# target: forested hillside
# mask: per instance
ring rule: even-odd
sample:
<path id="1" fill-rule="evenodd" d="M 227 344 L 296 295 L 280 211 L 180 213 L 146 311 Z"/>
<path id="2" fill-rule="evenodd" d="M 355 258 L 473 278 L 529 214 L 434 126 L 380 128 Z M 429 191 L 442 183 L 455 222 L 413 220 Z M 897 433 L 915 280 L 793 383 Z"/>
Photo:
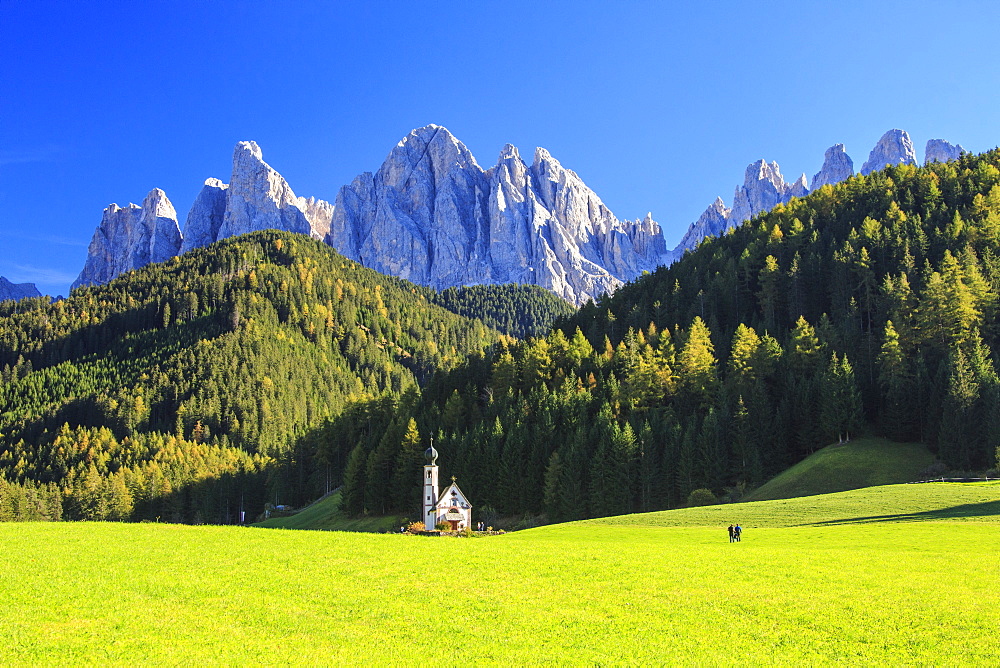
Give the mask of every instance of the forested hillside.
<path id="1" fill-rule="evenodd" d="M 453 312 L 466 317 L 482 320 L 486 325 L 506 334 L 519 338 L 544 336 L 558 319 L 568 317 L 577 309 L 545 288 L 535 285 L 506 284 L 502 285 L 478 285 L 444 289 L 435 295 L 434 302 Z"/>
<path id="2" fill-rule="evenodd" d="M 455 475 L 476 504 L 503 515 L 544 513 L 556 520 L 676 507 L 697 487 L 734 497 L 821 447 L 863 430 L 929 444 L 949 467 L 968 470 L 994 467 L 1000 428 L 1000 390 L 994 353 L 998 346 L 997 305 L 1000 271 L 1000 151 L 921 168 L 901 165 L 847 181 L 778 207 L 717 239 L 709 239 L 674 265 L 640 279 L 566 319 L 548 336 L 499 348 L 494 355 L 435 376 L 422 394 L 398 405 L 356 405 L 326 426 L 318 451 L 320 459 L 345 461 L 344 508 L 359 513 L 415 506 L 418 488 L 401 488 L 419 462 L 417 442 L 434 435 L 445 474 Z M 381 438 L 389 430 L 409 436 Z"/>
<path id="3" fill-rule="evenodd" d="M 316 426 L 354 402 L 387 395 L 400 396 L 424 383 L 435 370 L 452 367 L 505 337 L 479 322 L 460 317 L 432 303 L 435 293 L 364 268 L 305 236 L 269 231 L 233 239 L 124 275 L 106 286 L 77 289 L 68 299 L 49 304 L 44 298 L 0 305 L 0 468 L 6 481 L 0 488 L 0 518 L 162 519 L 216 522 L 235 521 L 239 509 L 259 513 L 265 500 L 296 503 L 304 485 L 291 480 L 306 473 L 296 445 Z"/>
<path id="4" fill-rule="evenodd" d="M 0 467 L 0 516 L 233 521 L 240 507 L 253 513 L 266 501 L 300 504 L 342 483 L 342 505 L 349 514 L 417 513 L 423 451 L 433 437 L 446 476 L 455 475 L 483 517 L 542 514 L 557 520 L 677 507 L 700 487 L 734 499 L 817 449 L 862 431 L 927 444 L 952 469 L 982 470 L 995 465 L 1000 428 L 1000 383 L 996 370 L 1000 281 L 1000 151 L 925 167 L 899 166 L 818 189 L 701 245 L 682 259 L 564 317 L 545 335 L 519 342 L 484 325 L 527 334 L 561 312 L 562 305 L 516 287 L 465 288 L 441 294 L 366 270 L 305 237 L 268 231 L 233 239 L 121 277 L 105 287 L 77 290 L 64 302 L 27 301 L 0 306 Z M 440 306 L 481 319 L 465 319 Z"/>

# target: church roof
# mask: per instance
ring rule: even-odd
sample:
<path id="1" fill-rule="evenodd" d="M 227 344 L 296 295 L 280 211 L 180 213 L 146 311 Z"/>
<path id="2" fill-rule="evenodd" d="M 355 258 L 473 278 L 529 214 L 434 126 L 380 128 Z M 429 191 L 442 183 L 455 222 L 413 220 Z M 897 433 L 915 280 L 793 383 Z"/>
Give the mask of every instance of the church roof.
<path id="1" fill-rule="evenodd" d="M 441 492 L 435 506 L 440 507 L 444 501 L 450 504 L 451 490 L 453 489 L 457 491 L 457 498 L 459 499 L 471 508 L 472 506 L 465 494 L 459 487 L 456 482 L 453 481 L 450 485 Z"/>

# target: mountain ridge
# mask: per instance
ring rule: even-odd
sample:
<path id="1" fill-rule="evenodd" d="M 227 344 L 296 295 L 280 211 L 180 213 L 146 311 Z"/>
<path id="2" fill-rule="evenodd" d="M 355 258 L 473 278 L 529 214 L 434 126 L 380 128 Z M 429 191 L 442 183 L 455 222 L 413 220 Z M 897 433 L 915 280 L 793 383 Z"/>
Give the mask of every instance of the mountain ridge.
<path id="1" fill-rule="evenodd" d="M 284 178 L 264 160 L 260 147 L 250 140 L 235 145 L 230 183 L 209 177 L 192 205 L 181 232 L 177 217 L 163 190 L 153 189 L 141 207 L 109 205 L 90 245 L 87 263 L 73 286 L 104 282 L 121 273 L 231 236 L 261 229 L 281 229 L 320 238 L 348 257 L 385 273 L 438 289 L 481 284 L 536 284 L 577 305 L 596 299 L 647 272 L 668 265 L 709 236 L 716 236 L 794 197 L 801 197 L 821 186 L 835 184 L 855 174 L 852 161 L 841 143 L 828 148 L 811 187 L 805 175 L 786 183 L 777 163 L 759 159 L 746 167 L 743 184 L 736 187 L 730 208 L 718 197 L 686 231 L 677 246 L 668 250 L 662 228 L 651 215 L 635 220 L 618 219 L 577 173 L 563 166 L 545 149 L 537 146 L 530 165 L 521 159 L 518 148 L 506 143 L 493 166 L 483 170 L 470 150 L 444 127 L 432 124 L 411 131 L 392 148 L 377 172 L 362 172 L 338 191 L 334 202 L 296 195 Z M 916 164 L 912 141 L 906 131 L 892 129 L 882 136 L 859 173 L 866 174 L 890 164 Z M 925 162 L 953 160 L 963 148 L 934 138 L 927 143 Z"/>
<path id="2" fill-rule="evenodd" d="M 34 283 L 23 283 L 17 284 L 13 283 L 3 276 L 0 276 L 0 302 L 7 300 L 13 300 L 18 301 L 22 299 L 42 296 Z"/>

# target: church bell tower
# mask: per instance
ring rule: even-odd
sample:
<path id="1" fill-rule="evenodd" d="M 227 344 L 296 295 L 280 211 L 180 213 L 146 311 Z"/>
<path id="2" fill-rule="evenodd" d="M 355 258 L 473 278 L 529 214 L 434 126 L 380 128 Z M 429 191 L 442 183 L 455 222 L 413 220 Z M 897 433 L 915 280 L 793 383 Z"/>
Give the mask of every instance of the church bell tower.
<path id="1" fill-rule="evenodd" d="M 431 447 L 426 450 L 425 454 L 428 464 L 424 466 L 423 507 L 423 520 L 426 530 L 433 530 L 437 522 L 438 482 L 438 468 L 436 461 L 438 454 L 431 441 Z"/>

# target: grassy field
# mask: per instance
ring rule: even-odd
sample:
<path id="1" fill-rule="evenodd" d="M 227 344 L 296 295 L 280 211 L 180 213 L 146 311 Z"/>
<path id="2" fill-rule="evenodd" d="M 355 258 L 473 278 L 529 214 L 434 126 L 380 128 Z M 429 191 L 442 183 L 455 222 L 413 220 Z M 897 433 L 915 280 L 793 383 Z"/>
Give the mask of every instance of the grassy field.
<path id="1" fill-rule="evenodd" d="M 993 640 L 1000 623 L 1000 484 L 935 484 L 887 486 L 825 496 L 637 515 L 552 526 L 497 537 L 465 539 L 145 524 L 0 524 L 5 559 L 0 562 L 0 664 L 263 663 L 328 664 L 367 661 L 380 665 L 432 664 L 734 664 L 997 664 Z M 729 544 L 724 527 L 735 519 L 747 526 L 742 544 Z"/>
<path id="2" fill-rule="evenodd" d="M 301 529 L 337 531 L 384 532 L 398 530 L 403 518 L 396 516 L 382 516 L 353 518 L 342 513 L 339 508 L 340 496 L 338 492 L 321 499 L 289 517 L 276 517 L 254 524 L 254 527 L 292 529 Z"/>
<path id="3" fill-rule="evenodd" d="M 744 500 L 751 501 L 791 498 L 800 496 L 836 492 L 873 486 L 910 482 L 919 479 L 919 473 L 934 463 L 934 457 L 923 444 L 894 442 L 875 437 L 861 437 L 844 444 L 834 444 L 817 451 L 804 460 L 784 471 L 748 495 Z"/>

